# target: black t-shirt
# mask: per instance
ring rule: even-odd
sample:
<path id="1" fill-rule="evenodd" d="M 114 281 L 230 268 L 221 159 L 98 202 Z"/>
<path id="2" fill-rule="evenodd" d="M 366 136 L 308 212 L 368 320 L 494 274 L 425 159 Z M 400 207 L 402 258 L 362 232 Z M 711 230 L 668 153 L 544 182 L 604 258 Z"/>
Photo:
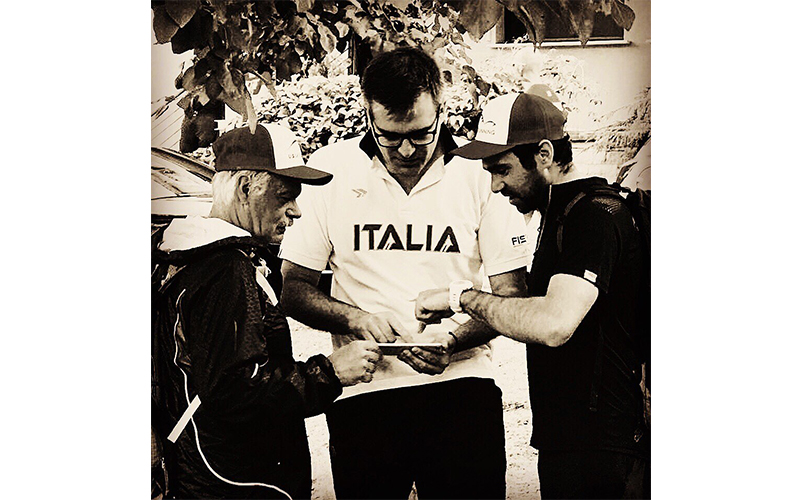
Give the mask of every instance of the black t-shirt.
<path id="1" fill-rule="evenodd" d="M 641 246 L 629 210 L 619 198 L 589 196 L 575 204 L 563 221 L 561 251 L 557 244 L 558 220 L 575 196 L 583 191 L 588 193 L 607 184 L 602 178 L 588 178 L 552 186 L 549 206 L 543 220 L 539 243 L 528 278 L 528 289 L 531 296 L 545 296 L 552 275 L 561 274 L 575 275 L 592 283 L 599 289 L 598 299 L 570 339 L 563 345 L 555 348 L 537 344 L 529 344 L 527 350 L 529 385 L 533 414 L 533 432 L 531 444 L 539 450 L 579 450 L 598 449 L 641 452 L 642 445 L 637 436 L 642 421 L 641 366 L 636 350 L 636 297 L 639 292 L 642 263 Z"/>

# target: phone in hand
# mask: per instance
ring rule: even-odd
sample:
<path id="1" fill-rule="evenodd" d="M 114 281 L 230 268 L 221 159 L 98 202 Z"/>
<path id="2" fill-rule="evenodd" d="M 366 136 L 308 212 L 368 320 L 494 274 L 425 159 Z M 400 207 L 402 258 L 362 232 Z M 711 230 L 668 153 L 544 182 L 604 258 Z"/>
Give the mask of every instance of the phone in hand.
<path id="1" fill-rule="evenodd" d="M 383 355 L 394 356 L 398 355 L 403 351 L 414 347 L 418 347 L 430 350 L 439 351 L 443 353 L 445 349 L 444 345 L 440 343 L 414 343 L 395 342 L 391 343 L 377 343 Z"/>

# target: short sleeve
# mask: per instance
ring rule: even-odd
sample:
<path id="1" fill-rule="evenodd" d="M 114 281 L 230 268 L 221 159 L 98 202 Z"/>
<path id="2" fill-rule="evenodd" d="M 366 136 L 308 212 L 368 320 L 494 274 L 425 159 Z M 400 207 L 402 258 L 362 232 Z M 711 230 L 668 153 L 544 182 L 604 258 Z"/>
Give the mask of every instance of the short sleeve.
<path id="1" fill-rule="evenodd" d="M 597 200 L 576 204 L 563 223 L 561 250 L 555 270 L 555 274 L 567 274 L 583 278 L 596 286 L 607 294 L 612 273 L 620 254 L 620 237 L 612 214 L 608 211 L 603 203 Z"/>
<path id="2" fill-rule="evenodd" d="M 523 215 L 501 195 L 489 192 L 488 196 L 483 204 L 478 231 L 478 242 L 482 261 L 487 276 L 493 276 L 517 269 L 526 267 L 532 259 L 532 252 L 526 236 L 526 227 Z"/>
<path id="3" fill-rule="evenodd" d="M 295 220 L 293 225 L 287 229 L 280 250 L 279 256 L 283 259 L 310 269 L 321 271 L 325 269 L 332 251 L 332 246 L 329 234 L 328 219 L 328 209 L 326 201 L 329 197 L 335 181 L 335 179 L 323 186 L 315 186 L 304 184 L 297 202 L 301 212 L 301 217 Z M 308 161 L 308 166 L 313 166 L 316 153 Z"/>

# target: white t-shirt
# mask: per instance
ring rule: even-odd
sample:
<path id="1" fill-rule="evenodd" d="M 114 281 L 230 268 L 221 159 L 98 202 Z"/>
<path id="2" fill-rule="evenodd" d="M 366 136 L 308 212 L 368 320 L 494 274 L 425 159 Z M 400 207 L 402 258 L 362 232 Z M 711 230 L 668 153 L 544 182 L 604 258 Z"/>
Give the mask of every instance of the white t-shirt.
<path id="1" fill-rule="evenodd" d="M 298 201 L 303 216 L 286 232 L 281 248 L 281 257 L 298 265 L 320 271 L 329 263 L 333 273 L 331 296 L 371 313 L 391 311 L 412 334 L 417 332 L 418 322 L 414 316 L 415 299 L 422 290 L 447 287 L 453 280 L 468 279 L 480 288 L 485 273 L 490 276 L 525 267 L 531 258 L 523 216 L 501 196 L 491 192 L 489 174 L 481 168 L 480 162 L 454 156 L 446 165 L 442 157 L 432 165 L 408 195 L 376 156 L 373 161 L 359 146 L 359 137 L 324 147 L 311 156 L 307 165 L 333 173 L 333 180 L 325 186 L 304 186 Z M 345 388 L 341 398 L 384 389 L 424 384 L 464 377 L 493 378 L 490 345 L 484 345 L 455 354 L 445 372 L 434 376 L 418 373 L 394 356 L 384 356 L 371 382 Z M 426 328 L 451 331 L 469 318 L 462 314 Z M 359 338 L 354 335 L 333 335 L 334 349 Z"/>

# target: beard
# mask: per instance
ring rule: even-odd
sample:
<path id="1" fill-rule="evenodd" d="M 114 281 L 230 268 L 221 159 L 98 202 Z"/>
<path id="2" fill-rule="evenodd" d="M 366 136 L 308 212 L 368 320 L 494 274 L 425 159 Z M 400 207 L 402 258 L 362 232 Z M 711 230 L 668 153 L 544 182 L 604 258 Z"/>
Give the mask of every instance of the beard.
<path id="1" fill-rule="evenodd" d="M 518 192 L 505 191 L 500 193 L 509 198 L 509 202 L 522 214 L 530 213 L 537 210 L 540 214 L 544 214 L 549 200 L 549 187 L 544 178 L 534 171 L 533 173 L 530 184 L 524 191 Z"/>

